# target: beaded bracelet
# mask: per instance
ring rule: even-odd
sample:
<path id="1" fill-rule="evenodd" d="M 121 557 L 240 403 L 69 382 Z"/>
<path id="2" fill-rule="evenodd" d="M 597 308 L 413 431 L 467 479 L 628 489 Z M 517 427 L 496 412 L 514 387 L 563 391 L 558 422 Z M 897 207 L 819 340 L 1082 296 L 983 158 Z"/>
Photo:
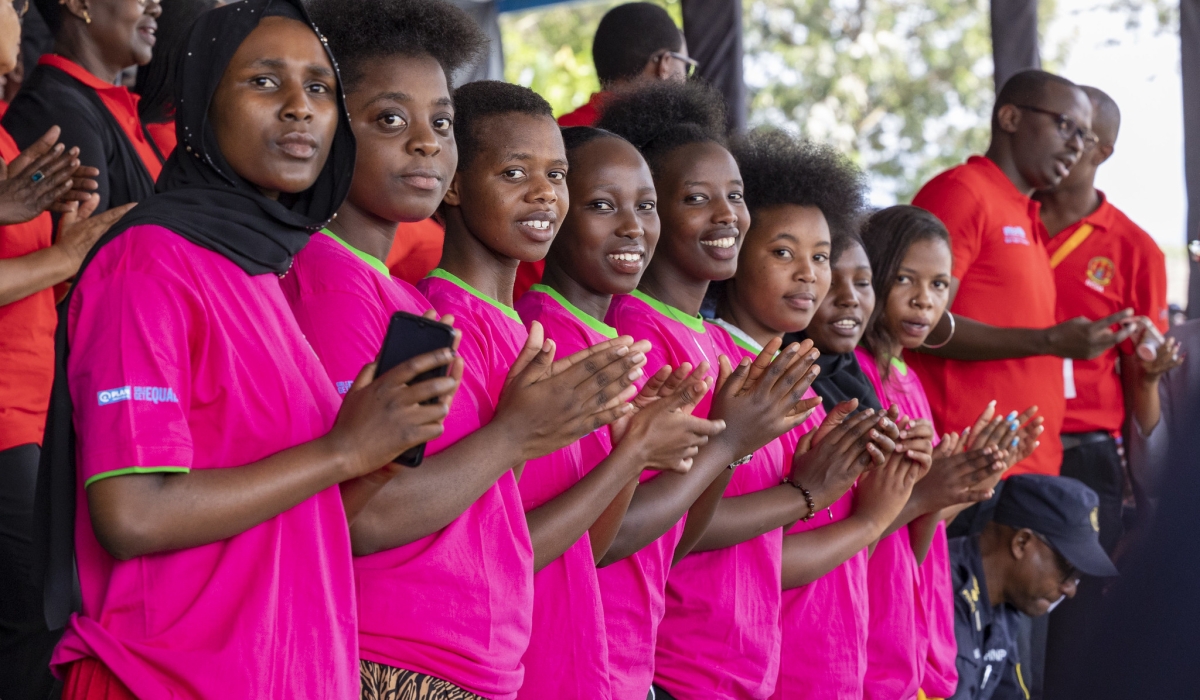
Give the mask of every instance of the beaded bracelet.
<path id="1" fill-rule="evenodd" d="M 808 514 L 800 519 L 801 522 L 806 522 L 815 517 L 816 512 L 815 503 L 810 492 L 806 489 L 798 484 L 786 478 L 782 482 L 800 490 L 808 508 Z"/>

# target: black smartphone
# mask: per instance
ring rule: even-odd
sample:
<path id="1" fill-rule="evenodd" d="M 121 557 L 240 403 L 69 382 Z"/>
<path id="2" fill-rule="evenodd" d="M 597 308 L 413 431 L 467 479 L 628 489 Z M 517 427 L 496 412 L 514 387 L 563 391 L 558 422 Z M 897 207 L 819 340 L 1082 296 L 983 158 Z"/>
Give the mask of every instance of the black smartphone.
<path id="1" fill-rule="evenodd" d="M 392 315 L 380 354 L 375 375 L 375 379 L 398 365 L 420 355 L 444 348 L 453 347 L 454 331 L 449 325 L 404 312 L 397 312 Z M 394 461 L 408 467 L 418 467 L 423 461 L 425 447 L 424 442 L 404 452 Z M 446 376 L 448 367 L 444 365 L 416 376 L 410 384 L 415 384 L 432 378 Z M 437 401 L 431 398 L 429 402 Z"/>

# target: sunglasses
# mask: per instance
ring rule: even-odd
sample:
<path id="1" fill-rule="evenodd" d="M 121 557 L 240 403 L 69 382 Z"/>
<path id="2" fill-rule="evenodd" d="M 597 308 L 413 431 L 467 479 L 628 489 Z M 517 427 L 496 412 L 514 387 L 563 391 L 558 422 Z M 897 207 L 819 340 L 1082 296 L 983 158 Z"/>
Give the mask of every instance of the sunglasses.
<path id="1" fill-rule="evenodd" d="M 1077 137 L 1082 141 L 1084 153 L 1092 150 L 1099 142 L 1099 137 L 1091 131 L 1082 127 L 1072 118 L 1065 114 L 1033 106 L 1023 105 L 1014 105 L 1019 109 L 1026 110 L 1049 116 L 1054 119 L 1059 136 L 1065 141 L 1069 141 Z"/>
<path id="2" fill-rule="evenodd" d="M 663 51 L 656 59 L 661 61 L 668 57 L 681 61 L 685 64 L 685 75 L 690 78 L 696 73 L 700 65 L 698 61 L 678 52 L 672 51 Z"/>
<path id="3" fill-rule="evenodd" d="M 31 0 L 13 0 L 13 5 L 19 18 L 24 18 L 30 8 Z"/>

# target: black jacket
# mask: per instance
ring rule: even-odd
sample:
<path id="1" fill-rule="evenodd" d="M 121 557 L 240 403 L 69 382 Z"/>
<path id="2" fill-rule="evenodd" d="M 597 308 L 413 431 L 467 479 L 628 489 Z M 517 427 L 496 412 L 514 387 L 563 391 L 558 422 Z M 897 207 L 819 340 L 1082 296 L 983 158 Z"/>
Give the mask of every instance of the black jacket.
<path id="1" fill-rule="evenodd" d="M 23 151 L 53 126 L 58 125 L 61 130 L 60 142 L 67 147 L 79 146 L 81 164 L 98 168 L 101 174 L 97 178 L 100 201 L 97 212 L 132 202 L 140 202 L 153 194 L 155 184 L 135 148 L 94 90 L 57 68 L 47 65 L 38 65 L 24 83 L 0 122 Z"/>
<path id="2" fill-rule="evenodd" d="M 949 545 L 953 583 L 955 592 L 955 625 L 958 653 L 956 664 L 960 681 L 952 700 L 1028 700 L 1028 671 L 1021 668 L 1018 647 L 1018 629 L 1023 614 L 1007 604 L 990 606 L 979 546 L 978 535 L 951 539 Z"/>

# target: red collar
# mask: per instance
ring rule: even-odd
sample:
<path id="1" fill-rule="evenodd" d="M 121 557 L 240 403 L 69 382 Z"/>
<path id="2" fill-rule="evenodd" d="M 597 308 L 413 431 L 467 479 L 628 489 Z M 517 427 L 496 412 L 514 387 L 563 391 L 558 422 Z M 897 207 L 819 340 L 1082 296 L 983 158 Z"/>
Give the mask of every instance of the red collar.
<path id="1" fill-rule="evenodd" d="M 94 75 L 78 64 L 60 55 L 54 54 L 45 54 L 38 60 L 38 65 L 48 65 L 64 72 L 85 85 L 96 90 L 110 90 L 117 89 L 128 92 L 124 87 L 105 82 Z"/>

